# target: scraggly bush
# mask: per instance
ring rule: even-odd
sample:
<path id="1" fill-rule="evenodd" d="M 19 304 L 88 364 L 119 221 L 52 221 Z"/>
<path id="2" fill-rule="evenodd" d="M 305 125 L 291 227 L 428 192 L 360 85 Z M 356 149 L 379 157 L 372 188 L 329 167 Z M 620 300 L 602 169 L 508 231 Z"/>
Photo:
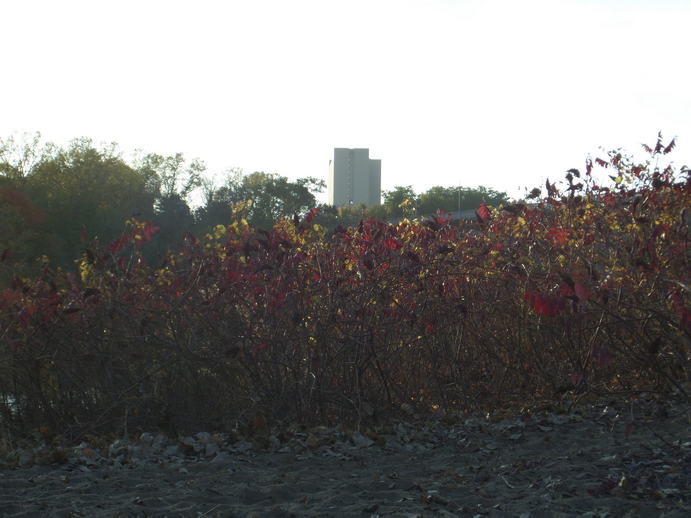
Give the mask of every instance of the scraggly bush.
<path id="1" fill-rule="evenodd" d="M 328 424 L 386 418 L 413 409 L 423 415 L 435 410 L 477 409 L 557 397 L 562 393 L 599 395 L 645 390 L 681 389 L 688 380 L 691 327 L 689 304 L 689 171 L 638 164 L 614 151 L 607 160 L 586 161 L 586 171 L 569 170 L 562 191 L 548 181 L 545 196 L 536 188 L 530 196 L 537 201 L 496 208 L 479 206 L 475 223 L 452 222 L 444 213 L 429 221 L 404 221 L 396 226 L 373 220 L 329 232 L 314 223 L 315 209 L 303 219 L 280 220 L 271 231 L 253 229 L 243 217 L 244 205 L 234 207 L 230 224 L 204 236 L 189 235 L 159 268 L 145 264 L 141 249 L 158 229 L 145 222 L 130 219 L 127 232 L 104 248 L 92 243 L 78 263 L 79 275 L 45 269 L 37 279 L 14 279 L 12 286 L 0 293 L 0 385 L 2 426 L 20 433 L 40 427 L 71 435 L 129 429 L 199 430 L 249 426 L 258 419 Z M 612 187 L 599 187 L 592 174 L 595 166 L 612 173 Z M 650 153 L 655 161 L 673 149 L 659 141 Z"/>

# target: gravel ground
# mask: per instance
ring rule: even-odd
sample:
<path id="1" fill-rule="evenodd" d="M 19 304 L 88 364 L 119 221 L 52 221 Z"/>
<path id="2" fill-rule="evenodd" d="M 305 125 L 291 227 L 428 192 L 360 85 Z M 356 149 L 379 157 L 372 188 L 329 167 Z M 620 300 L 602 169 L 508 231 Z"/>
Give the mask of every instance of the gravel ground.
<path id="1" fill-rule="evenodd" d="M 72 448 L 35 447 L 15 450 L 0 462 L 0 516 L 5 517 L 278 517 L 323 516 L 410 517 L 458 516 L 481 517 L 649 517 L 679 518 L 691 516 L 691 425 L 688 406 L 679 402 L 644 400 L 630 405 L 595 404 L 566 414 L 539 412 L 506 418 L 439 419 L 400 423 L 355 431 L 342 428 L 293 428 L 277 433 L 266 431 L 250 439 L 226 434 L 201 433 L 173 440 L 165 436 L 146 433 L 131 441 L 119 440 L 107 445 L 84 443 Z"/>

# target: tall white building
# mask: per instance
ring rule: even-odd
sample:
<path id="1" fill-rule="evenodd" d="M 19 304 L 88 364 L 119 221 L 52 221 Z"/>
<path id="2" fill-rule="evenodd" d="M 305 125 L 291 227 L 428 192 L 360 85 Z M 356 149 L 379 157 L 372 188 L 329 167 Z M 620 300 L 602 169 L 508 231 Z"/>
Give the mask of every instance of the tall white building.
<path id="1" fill-rule="evenodd" d="M 333 206 L 354 205 L 366 204 L 367 205 L 381 205 L 381 159 L 369 159 L 369 149 L 365 148 L 360 149 L 334 148 L 334 159 L 329 161 L 329 172 L 327 182 L 328 203 Z"/>

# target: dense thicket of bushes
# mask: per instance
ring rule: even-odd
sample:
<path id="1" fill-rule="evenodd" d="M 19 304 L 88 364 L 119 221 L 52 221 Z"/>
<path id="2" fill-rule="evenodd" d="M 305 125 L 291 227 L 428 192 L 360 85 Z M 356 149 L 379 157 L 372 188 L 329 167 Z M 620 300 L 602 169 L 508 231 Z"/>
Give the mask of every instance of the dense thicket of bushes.
<path id="1" fill-rule="evenodd" d="M 430 221 L 404 221 L 395 226 L 372 220 L 330 232 L 315 223 L 315 210 L 301 220 L 283 219 L 269 231 L 255 229 L 246 221 L 244 203 L 235 206 L 231 222 L 202 237 L 189 234 L 162 266 L 147 266 L 142 253 L 158 229 L 150 223 L 129 219 L 127 232 L 106 246 L 93 243 L 82 256 L 79 276 L 46 267 L 37 278 L 14 278 L 11 287 L 0 292 L 0 425 L 17 433 L 43 427 L 73 436 L 128 429 L 209 430 L 244 425 L 260 415 L 272 422 L 353 423 L 415 411 L 422 414 L 441 410 L 474 409 L 559 397 L 563 394 L 607 394 L 648 390 L 682 389 L 689 378 L 691 334 L 689 244 L 691 183 L 688 170 L 656 169 L 614 153 L 597 163 L 614 178 L 609 188 L 596 185 L 590 159 L 583 173 L 571 169 L 561 190 L 547 181 L 545 196 L 535 189 L 532 203 L 495 208 L 480 205 L 476 223 L 451 222 L 442 214 Z M 655 160 L 672 149 L 659 144 L 649 151 Z"/>

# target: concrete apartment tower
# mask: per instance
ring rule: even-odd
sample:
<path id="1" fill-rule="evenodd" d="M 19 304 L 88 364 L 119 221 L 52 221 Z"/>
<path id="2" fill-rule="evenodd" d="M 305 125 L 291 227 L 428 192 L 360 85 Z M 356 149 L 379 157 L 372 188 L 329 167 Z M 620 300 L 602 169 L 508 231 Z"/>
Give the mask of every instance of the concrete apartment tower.
<path id="1" fill-rule="evenodd" d="M 369 149 L 334 148 L 334 159 L 329 161 L 329 171 L 327 183 L 328 204 L 335 206 L 367 204 L 366 205 L 381 205 L 381 159 L 369 159 Z"/>

